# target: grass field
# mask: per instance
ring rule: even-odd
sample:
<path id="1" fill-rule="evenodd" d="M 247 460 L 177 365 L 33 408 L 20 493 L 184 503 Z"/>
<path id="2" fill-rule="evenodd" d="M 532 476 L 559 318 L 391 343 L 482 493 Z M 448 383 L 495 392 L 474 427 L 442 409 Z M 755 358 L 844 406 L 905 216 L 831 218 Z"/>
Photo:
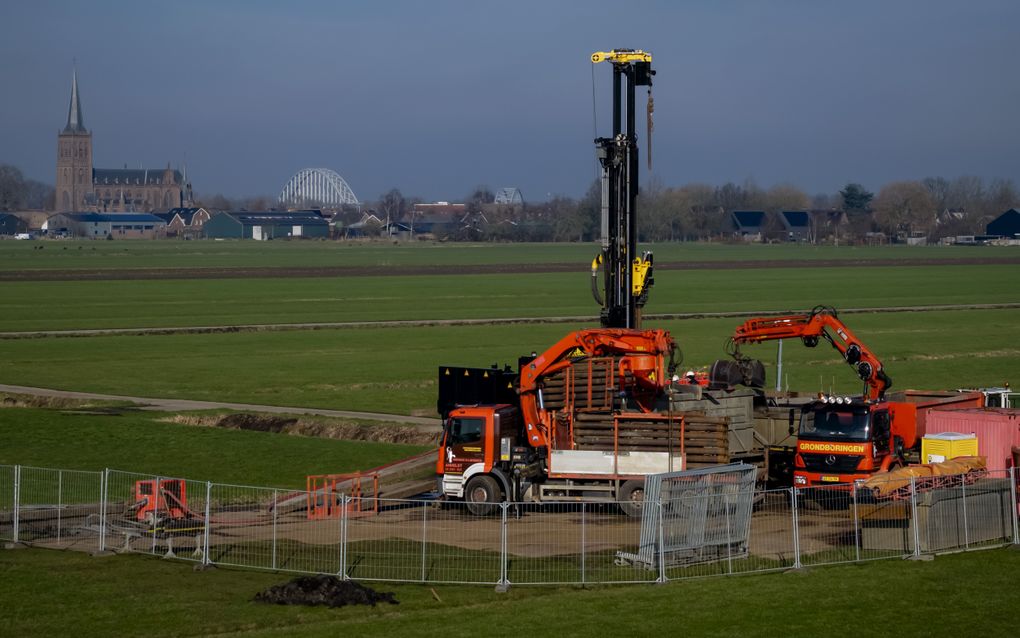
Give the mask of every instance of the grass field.
<path id="1" fill-rule="evenodd" d="M 163 422 L 164 414 L 132 411 L 116 414 L 92 414 L 69 410 L 8 408 L 0 410 L 0 464 L 17 464 L 65 469 L 98 470 L 109 468 L 236 484 L 305 489 L 305 476 L 310 474 L 346 472 L 375 467 L 420 451 L 422 447 L 359 441 L 341 441 L 277 434 L 180 425 Z"/>
<path id="2" fill-rule="evenodd" d="M 112 336 L 65 339 L 29 339 L 0 341 L 0 382 L 115 394 L 198 399 L 434 415 L 436 370 L 441 365 L 490 365 L 516 362 L 518 355 L 543 349 L 580 324 L 518 325 L 395 328 L 145 336 Z M 879 354 L 896 388 L 928 389 L 1000 385 L 1007 380 L 1017 383 L 1020 355 L 1014 336 L 1020 332 L 1020 311 L 1010 310 L 915 312 L 847 315 L 847 324 Z M 784 348 L 784 385 L 805 391 L 830 390 L 852 393 L 861 391 L 855 374 L 827 344 L 811 350 L 794 341 Z M 684 367 L 705 367 L 724 355 L 723 344 L 738 323 L 735 319 L 662 321 L 675 336 L 684 354 Z M 767 363 L 771 378 L 777 348 L 773 343 L 744 350 Z"/>
<path id="3" fill-rule="evenodd" d="M 466 275 L 327 278 L 174 280 L 156 281 L 0 282 L 0 331 L 54 330 L 135 327 L 215 326 L 221 325 L 406 320 L 428 320 L 558 316 L 597 317 L 598 309 L 591 296 L 587 273 L 570 274 Z M 646 313 L 805 311 L 821 302 L 838 308 L 1020 302 L 1020 288 L 1008 285 L 1020 268 L 1007 265 L 876 267 L 671 271 L 659 273 Z"/>
<path id="4" fill-rule="evenodd" d="M 766 636 L 952 635 L 1013 636 L 1020 552 L 1000 550 L 940 557 L 932 563 L 885 562 L 817 569 L 799 573 L 687 581 L 664 586 L 595 589 L 515 588 L 505 596 L 480 587 L 380 586 L 396 592 L 400 606 L 333 610 L 258 606 L 249 601 L 258 590 L 287 579 L 277 574 L 220 570 L 193 574 L 189 565 L 130 556 L 100 559 L 70 552 L 0 551 L 0 626 L 4 635 L 280 636 L 492 634 Z M 584 271 L 595 245 L 342 244 L 319 242 L 0 242 L 0 270 L 41 269 L 332 266 L 571 262 L 579 264 L 578 274 L 70 282 L 0 282 L 0 331 L 46 329 L 428 319 L 597 315 Z M 518 355 L 543 348 L 582 324 L 537 324 L 0 340 L 0 382 L 113 393 L 434 415 L 436 367 L 512 363 Z M 660 271 L 647 313 L 778 310 L 805 311 L 819 302 L 845 307 L 1020 302 L 1014 265 L 895 267 L 898 259 L 1013 257 L 1010 248 L 740 246 L 676 245 L 654 246 L 657 261 L 803 260 L 804 268 Z M 0 463 L 88 469 L 111 467 L 226 482 L 303 487 L 305 474 L 361 469 L 407 455 L 421 448 L 174 425 L 159 420 L 166 415 L 128 411 L 118 416 L 65 410 L 0 408 Z M 998 385 L 1020 372 L 1020 312 L 1013 309 L 846 315 L 847 322 L 883 359 L 896 389 Z M 860 391 L 854 373 L 825 345 L 812 350 L 790 342 L 783 354 L 790 389 Z M 723 355 L 723 344 L 739 319 L 655 322 L 673 332 L 685 355 L 685 367 L 704 367 Z M 818 259 L 889 259 L 888 267 L 816 268 Z M 774 370 L 775 344 L 747 350 Z"/>
<path id="5" fill-rule="evenodd" d="M 572 262 L 586 266 L 598 250 L 596 243 L 546 243 L 524 244 L 405 242 L 395 244 L 382 242 L 272 241 L 200 241 L 90 241 L 0 242 L 0 270 L 119 268 L 169 268 L 376 266 L 438 264 L 450 265 Z M 1016 251 L 1006 247 L 877 246 L 743 245 L 666 243 L 641 246 L 654 251 L 656 261 L 708 261 L 793 259 L 834 259 L 979 258 L 1015 256 Z"/>
<path id="6" fill-rule="evenodd" d="M 638 586 L 585 590 L 565 588 L 517 588 L 499 595 L 486 588 L 376 584 L 375 589 L 395 592 L 399 605 L 337 609 L 280 607 L 252 603 L 254 593 L 288 579 L 280 575 L 219 569 L 195 574 L 190 565 L 137 556 L 93 558 L 85 554 L 24 550 L 0 553 L 0 621 L 7 635 L 145 636 L 152 637 L 212 635 L 235 636 L 494 636 L 539 635 L 576 636 L 630 635 L 757 636 L 793 635 L 830 637 L 879 635 L 1008 637 L 1016 635 L 1015 610 L 1020 600 L 1014 577 L 1020 568 L 1020 551 L 998 550 L 944 556 L 926 564 L 891 561 L 816 569 L 796 574 L 776 574 L 678 582 L 663 586 Z"/>

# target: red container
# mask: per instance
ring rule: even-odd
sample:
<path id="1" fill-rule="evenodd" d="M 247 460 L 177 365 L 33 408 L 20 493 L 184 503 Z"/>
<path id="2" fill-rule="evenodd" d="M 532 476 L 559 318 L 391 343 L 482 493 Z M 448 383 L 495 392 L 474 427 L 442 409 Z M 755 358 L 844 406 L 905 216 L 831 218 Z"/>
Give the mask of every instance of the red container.
<path id="1" fill-rule="evenodd" d="M 961 408 L 959 409 L 936 409 L 928 413 L 926 434 L 937 434 L 947 432 L 956 432 L 964 434 L 975 434 L 978 440 L 978 454 L 986 458 L 989 471 L 1005 470 L 1013 465 L 1012 447 L 1020 445 L 1020 409 L 992 408 Z"/>

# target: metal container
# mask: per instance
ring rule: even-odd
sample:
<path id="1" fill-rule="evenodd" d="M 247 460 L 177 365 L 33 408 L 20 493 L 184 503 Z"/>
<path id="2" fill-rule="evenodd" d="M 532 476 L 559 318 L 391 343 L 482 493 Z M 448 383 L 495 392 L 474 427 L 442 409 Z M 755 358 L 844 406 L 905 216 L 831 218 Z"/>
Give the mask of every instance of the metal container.
<path id="1" fill-rule="evenodd" d="M 975 435 L 978 440 L 978 454 L 986 458 L 988 470 L 1006 470 L 1013 465 L 1012 447 L 1020 445 L 1020 409 L 994 408 L 964 408 L 960 409 L 939 409 L 931 411 L 927 417 L 927 435 L 949 432 L 955 432 Z"/>

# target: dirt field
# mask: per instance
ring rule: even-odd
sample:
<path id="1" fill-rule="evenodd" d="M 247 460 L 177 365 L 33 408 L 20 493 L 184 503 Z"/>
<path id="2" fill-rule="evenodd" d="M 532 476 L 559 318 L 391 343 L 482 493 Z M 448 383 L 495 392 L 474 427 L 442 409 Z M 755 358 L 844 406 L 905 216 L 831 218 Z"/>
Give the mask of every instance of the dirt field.
<path id="1" fill-rule="evenodd" d="M 129 280 L 284 278 L 409 276 L 461 275 L 582 272 L 587 272 L 586 264 L 568 263 L 534 263 L 524 264 L 431 265 L 370 267 L 348 266 L 327 267 L 205 268 L 76 269 L 70 270 L 13 270 L 0 272 L 0 281 Z M 995 258 L 914 258 L 890 260 L 767 260 L 655 262 L 655 270 L 721 270 L 775 268 L 888 267 L 983 265 L 1009 265 L 1020 264 L 1020 257 Z"/>

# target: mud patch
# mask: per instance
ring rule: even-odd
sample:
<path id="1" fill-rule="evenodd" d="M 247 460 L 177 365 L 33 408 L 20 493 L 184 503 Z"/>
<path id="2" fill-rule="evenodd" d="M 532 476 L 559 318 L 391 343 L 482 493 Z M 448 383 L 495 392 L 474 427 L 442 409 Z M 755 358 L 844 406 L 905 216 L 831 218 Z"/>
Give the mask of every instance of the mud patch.
<path id="1" fill-rule="evenodd" d="M 36 395 L 0 393 L 0 408 L 44 408 L 66 410 L 78 410 L 86 412 L 99 411 L 106 412 L 112 410 L 123 411 L 124 407 L 111 407 L 93 401 L 71 398 Z"/>
<path id="2" fill-rule="evenodd" d="M 180 414 L 159 420 L 182 425 L 244 430 L 339 440 L 350 440 L 419 445 L 430 445 L 435 443 L 436 433 L 418 427 L 387 423 L 373 423 L 357 421 L 320 419 L 251 413 L 232 413 L 224 415 L 208 415 Z"/>
<path id="3" fill-rule="evenodd" d="M 283 584 L 274 586 L 255 595 L 254 602 L 283 605 L 325 606 L 332 608 L 342 607 L 348 605 L 364 605 L 375 606 L 379 603 L 399 604 L 392 592 L 379 592 L 355 582 L 341 579 L 335 576 L 302 576 Z"/>

